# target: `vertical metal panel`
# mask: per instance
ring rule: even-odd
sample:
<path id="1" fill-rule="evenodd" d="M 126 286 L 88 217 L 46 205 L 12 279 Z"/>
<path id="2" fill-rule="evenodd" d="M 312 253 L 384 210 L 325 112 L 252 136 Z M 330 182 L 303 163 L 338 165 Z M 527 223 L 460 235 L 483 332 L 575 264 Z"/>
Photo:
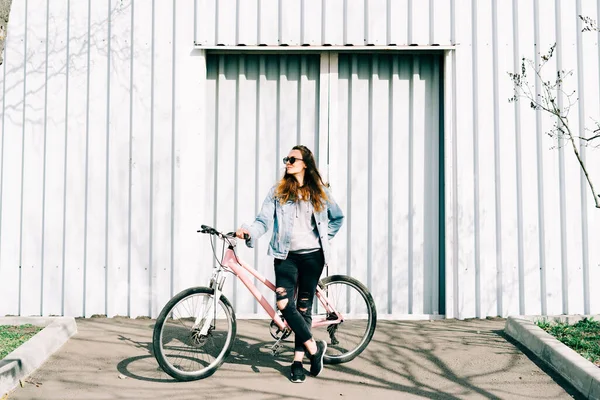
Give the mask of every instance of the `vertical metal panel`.
<path id="1" fill-rule="evenodd" d="M 312 45 L 322 45 L 324 29 L 323 13 L 326 6 L 319 0 L 303 0 L 302 2 L 301 16 L 302 14 L 301 23 L 301 37 L 300 44 L 305 45 L 305 44 Z"/>
<path id="2" fill-rule="evenodd" d="M 344 34 L 343 45 L 365 45 L 365 4 L 368 0 L 344 0 Z"/>
<path id="3" fill-rule="evenodd" d="M 302 43 L 302 26 L 304 15 L 304 11 L 302 8 L 303 1 L 294 1 L 292 2 L 281 0 L 279 2 L 279 23 L 280 31 L 279 44 L 284 45 L 298 45 Z M 313 15 L 312 18 L 317 18 L 317 15 Z"/>
<path id="4" fill-rule="evenodd" d="M 545 211 L 544 186 L 544 171 L 542 143 L 543 138 L 542 131 L 542 115 L 541 110 L 537 110 L 535 115 L 536 119 L 536 133 L 535 142 L 536 140 L 537 181 L 538 201 L 539 211 L 537 214 L 537 218 L 539 233 L 540 295 L 540 314 L 547 314 L 547 266 L 545 242 L 546 231 L 544 215 Z M 533 8 L 534 30 L 534 42 L 537 50 L 540 43 L 539 30 L 540 21 L 539 16 L 539 0 L 534 0 Z M 535 89 L 536 93 L 540 93 L 541 85 L 537 79 L 535 85 Z M 540 60 L 536 57 L 535 66 L 540 67 Z"/>
<path id="5" fill-rule="evenodd" d="M 85 181 L 85 140 L 86 102 L 86 91 L 81 89 L 86 87 L 87 77 L 86 67 L 87 63 L 87 3 L 70 1 L 69 5 L 68 22 L 69 26 L 68 51 L 68 73 L 69 81 L 66 105 L 68 111 L 66 123 L 66 157 L 65 168 L 67 172 L 65 179 L 65 212 L 64 272 L 65 277 L 64 288 L 64 300 L 63 309 L 64 315 L 83 315 L 83 262 Z"/>
<path id="6" fill-rule="evenodd" d="M 581 197 L 583 196 L 581 182 L 578 178 L 581 172 L 576 159 L 573 155 L 571 150 L 565 142 L 565 158 L 564 162 L 565 174 L 564 188 L 567 195 L 565 201 L 565 211 L 566 223 L 564 227 L 568 252 L 568 265 L 564 266 L 569 269 L 568 286 L 568 313 L 583 313 L 583 287 L 582 222 Z M 577 52 L 576 48 L 577 34 L 577 17 L 575 7 L 563 3 L 558 14 L 561 18 L 561 32 L 556 42 L 561 46 L 562 69 L 569 71 L 577 71 Z M 570 109 L 569 125 L 573 132 L 580 132 L 578 117 L 578 103 Z M 565 80 L 563 87 L 565 94 L 570 93 L 577 90 L 577 78 Z M 563 106 L 567 105 L 570 99 L 563 95 L 558 98 L 562 98 Z"/>
<path id="7" fill-rule="evenodd" d="M 151 315 L 158 315 L 161 309 L 171 296 L 170 290 L 171 270 L 171 221 L 173 217 L 171 213 L 172 145 L 172 82 L 170 78 L 173 73 L 172 57 L 173 7 L 169 2 L 155 2 L 154 25 L 154 56 L 153 60 L 154 70 L 152 86 L 154 97 L 153 111 L 152 182 L 152 234 L 151 238 L 152 260 L 152 273 L 151 280 L 152 306 Z"/>
<path id="8" fill-rule="evenodd" d="M 598 34 L 578 33 L 580 36 L 582 52 L 578 57 L 578 64 L 582 66 L 582 72 L 578 74 L 578 78 L 582 85 L 586 86 L 585 94 L 582 98 L 585 105 L 584 124 L 590 129 L 590 119 L 595 119 L 600 108 L 600 76 L 598 72 L 600 67 L 598 39 Z M 583 281 L 589 287 L 589 304 L 584 304 L 584 311 L 590 313 L 594 310 L 600 310 L 600 292 L 593 290 L 594 282 L 600 282 L 600 247 L 595 244 L 600 236 L 600 214 L 594 206 L 587 183 L 584 184 L 584 196 L 588 210 L 587 218 L 582 220 L 588 222 L 581 225 L 587 227 L 588 253 L 588 271 L 587 282 Z M 600 159 L 597 148 L 586 147 L 586 162 L 595 186 L 600 186 Z M 595 2 L 583 1 L 581 5 L 581 14 L 597 17 L 600 12 L 600 6 Z"/>
<path id="9" fill-rule="evenodd" d="M 279 0 L 259 0 L 258 10 L 259 28 L 258 44 L 264 45 L 269 44 L 279 44 L 280 40 L 280 35 Z M 206 43 L 210 45 L 210 42 Z"/>
<path id="10" fill-rule="evenodd" d="M 237 151 L 235 156 L 236 162 L 235 175 L 230 175 L 230 168 L 222 179 L 224 184 L 228 181 L 226 177 L 235 178 L 236 198 L 234 213 L 235 218 L 232 226 L 226 230 L 233 230 L 240 226 L 242 219 L 247 219 L 255 214 L 255 210 L 261 205 L 265 192 L 256 195 L 256 169 L 258 153 L 256 140 L 258 136 L 257 123 L 259 113 L 257 99 L 259 80 L 260 59 L 255 56 L 238 56 L 239 69 L 237 98 Z M 255 314 L 254 300 L 249 291 L 238 285 L 239 289 L 236 298 L 239 311 L 246 314 Z M 254 265 L 253 255 L 249 254 L 244 258 Z"/>
<path id="11" fill-rule="evenodd" d="M 152 107 L 153 103 L 152 90 L 152 41 L 148 39 L 153 37 L 152 14 L 152 7 L 147 4 L 143 6 L 137 5 L 134 10 L 133 21 L 134 60 L 132 89 L 133 93 L 132 116 L 131 195 L 131 206 L 130 210 L 131 230 L 130 244 L 131 248 L 131 315 L 149 315 L 150 309 L 150 273 L 151 253 L 150 232 L 152 228 L 150 220 L 151 211 L 151 182 L 150 177 L 152 165 L 151 155 L 152 125 Z"/>
<path id="12" fill-rule="evenodd" d="M 538 166 L 536 154 L 537 143 L 535 134 L 536 120 L 536 113 L 532 111 L 527 101 L 520 102 L 521 111 L 520 118 L 521 126 L 527 129 L 521 129 L 521 134 L 516 144 L 521 147 L 516 149 L 519 158 L 517 165 L 521 182 L 520 190 L 522 202 L 521 228 L 522 232 L 522 249 L 523 257 L 520 261 L 522 265 L 521 287 L 524 288 L 523 297 L 524 309 L 520 312 L 528 314 L 537 314 L 541 313 L 540 286 L 540 246 L 538 216 L 539 212 L 538 179 Z M 534 39 L 534 5 L 532 0 L 519 1 L 518 7 L 519 11 L 519 54 L 531 59 L 535 59 L 537 51 Z"/>
<path id="13" fill-rule="evenodd" d="M 388 9 L 389 16 L 388 19 L 390 22 L 388 25 L 388 40 L 389 44 L 399 45 L 409 43 L 409 28 L 411 19 L 409 13 L 410 9 L 409 8 L 410 0 L 398 0 L 396 1 L 390 1 Z"/>
<path id="14" fill-rule="evenodd" d="M 453 316 L 457 315 L 458 305 L 458 270 L 458 256 L 456 239 L 458 227 L 456 220 L 457 213 L 456 186 L 457 175 L 456 170 L 457 155 L 456 140 L 457 131 L 456 126 L 456 71 L 455 66 L 456 52 L 447 52 L 444 57 L 443 89 L 444 93 L 442 106 L 444 115 L 443 135 L 444 155 L 444 176 L 439 178 L 444 180 L 444 218 L 444 224 L 445 230 L 443 240 L 445 257 L 441 259 L 445 264 L 443 268 L 445 280 L 439 284 L 444 288 L 444 309 L 439 311 Z"/>
<path id="15" fill-rule="evenodd" d="M 576 1 L 575 15 L 577 16 L 576 22 L 577 64 L 576 74 L 577 80 L 577 89 L 578 97 L 585 100 L 587 91 L 584 86 L 593 82 L 585 79 L 583 53 L 583 37 L 582 29 L 583 25 L 578 16 L 583 15 L 595 15 L 595 11 L 596 5 L 590 2 L 586 2 L 585 10 L 582 6 L 581 0 Z M 588 226 L 585 222 L 581 224 L 582 244 L 582 262 L 583 296 L 583 312 L 589 314 L 590 310 L 590 285 L 589 234 Z M 589 211 L 587 195 L 588 187 L 584 174 L 580 173 L 581 197 L 581 221 L 588 221 L 589 217 Z M 582 101 L 578 103 L 578 116 L 579 136 L 586 137 L 586 111 L 587 101 Z M 577 144 L 581 155 L 582 161 L 587 164 L 588 158 L 588 154 L 585 141 L 579 140 Z M 593 110 L 599 110 L 596 106 Z M 595 73 L 595 77 L 599 76 Z"/>
<path id="16" fill-rule="evenodd" d="M 344 8 L 345 0 L 330 0 L 323 3 L 323 16 L 322 29 L 323 33 L 322 44 L 333 43 L 344 43 L 346 35 L 345 34 L 347 27 L 344 22 L 345 20 Z"/>
<path id="17" fill-rule="evenodd" d="M 218 14 L 218 0 L 194 0 L 194 5 L 190 4 L 188 11 L 193 9 L 195 11 L 194 16 L 194 32 L 192 32 L 195 43 L 206 45 L 213 45 L 217 44 Z M 229 27 L 230 31 L 232 29 L 230 25 Z M 140 8 L 145 6 L 139 5 Z"/>
<path id="18" fill-rule="evenodd" d="M 562 313 L 562 301 L 561 244 L 560 205 L 559 183 L 557 178 L 559 174 L 559 151 L 553 148 L 552 140 L 544 135 L 541 146 L 541 156 L 543 176 L 543 191 L 539 194 L 544 203 L 543 212 L 540 217 L 544 220 L 544 247 L 545 263 L 540 267 L 545 268 L 546 311 L 550 316 Z M 555 41 L 555 7 L 538 7 L 538 20 L 546 22 L 539 24 L 539 40 L 535 40 L 541 53 L 547 52 Z M 552 118 L 542 118 L 537 128 L 538 135 L 548 131 L 555 122 Z M 556 63 L 549 63 L 544 67 L 546 76 L 552 76 L 556 74 Z"/>
<path id="19" fill-rule="evenodd" d="M 21 199 L 21 246 L 20 253 L 22 277 L 21 282 L 20 311 L 25 315 L 39 315 L 41 311 L 42 256 L 41 252 L 43 195 L 42 191 L 44 167 L 43 163 L 44 135 L 44 115 L 45 73 L 46 57 L 45 52 L 46 32 L 46 2 L 42 0 L 28 0 L 27 5 L 28 10 L 33 9 L 44 10 L 37 13 L 28 13 L 27 18 L 28 27 L 26 41 L 31 47 L 26 46 L 27 58 L 25 62 L 26 74 L 24 101 L 25 110 L 23 114 L 23 147 L 22 170 Z M 30 295 L 26 294 L 23 288 L 38 288 Z M 40 51 L 31 51 L 34 47 L 39 47 Z"/>
<path id="20" fill-rule="evenodd" d="M 473 99 L 472 46 L 472 17 L 468 17 L 456 25 L 456 40 L 461 43 L 467 51 L 457 52 L 456 58 L 457 80 L 457 97 L 460 101 L 457 110 L 457 129 L 458 133 L 456 144 L 458 157 L 456 166 L 457 178 L 457 197 L 458 213 L 457 217 L 458 231 L 457 241 L 458 247 L 458 278 L 459 286 L 457 315 L 461 318 L 467 315 L 475 316 L 475 288 L 476 270 L 474 248 L 475 244 L 474 221 L 475 216 L 473 212 L 475 201 L 473 197 L 474 190 L 473 173 L 473 110 L 475 106 Z M 468 0 L 457 0 L 457 15 L 465 14 L 472 16 L 472 2 Z"/>
<path id="21" fill-rule="evenodd" d="M 365 37 L 365 43 L 377 45 L 384 45 L 388 44 L 387 32 L 389 31 L 387 14 L 388 14 L 388 0 L 372 0 L 365 3 L 365 24 L 366 28 Z"/>
<path id="22" fill-rule="evenodd" d="M 494 314 L 497 310 L 497 282 L 496 278 L 497 264 L 495 213 L 497 207 L 495 193 L 495 165 L 491 160 L 495 158 L 494 113 L 494 81 L 493 38 L 492 25 L 488 22 L 493 14 L 492 4 L 488 2 L 478 2 L 476 10 L 476 22 L 477 50 L 478 58 L 476 79 L 479 83 L 477 87 L 477 104 L 485 104 L 489 106 L 478 108 L 476 124 L 477 140 L 477 161 L 476 165 L 477 175 L 477 186 L 475 194 L 479 198 L 478 207 L 480 213 L 479 224 L 479 247 L 477 263 L 480 267 L 479 293 L 480 301 L 478 316 Z"/>
<path id="23" fill-rule="evenodd" d="M 261 0 L 241 1 L 238 0 L 239 7 L 237 11 L 237 25 L 238 23 L 236 42 L 238 44 L 254 44 L 258 43 L 258 37 L 259 21 L 258 14 L 259 10 L 258 5 Z"/>
<path id="24" fill-rule="evenodd" d="M 107 67 L 108 5 L 106 0 L 98 2 L 90 2 L 90 24 L 88 56 L 88 94 L 86 154 L 86 212 L 85 216 L 86 226 L 85 234 L 86 248 L 84 267 L 86 272 L 84 285 L 85 291 L 85 316 L 90 316 L 96 314 L 105 314 L 105 279 L 106 261 L 105 257 L 106 221 L 106 194 L 107 110 L 107 96 L 108 92 Z"/>
<path id="25" fill-rule="evenodd" d="M 216 13 L 215 17 L 216 29 L 216 44 L 226 44 L 237 43 L 238 15 L 237 4 L 237 0 L 220 0 L 215 2 L 216 6 Z"/>
<path id="26" fill-rule="evenodd" d="M 129 206 L 129 187 L 130 109 L 130 96 L 131 62 L 125 62 L 131 60 L 131 41 L 132 29 L 131 22 L 133 6 L 131 1 L 120 3 L 112 1 L 111 5 L 110 68 L 109 72 L 110 92 L 108 97 L 109 105 L 108 113 L 109 121 L 108 127 L 110 139 L 107 151 L 108 162 L 107 213 L 107 299 L 107 315 L 128 315 L 128 259 L 129 239 L 128 234 Z"/>
<path id="27" fill-rule="evenodd" d="M 66 107 L 65 96 L 67 57 L 66 49 L 68 24 L 48 24 L 48 33 L 47 37 L 48 57 L 46 79 L 47 92 L 45 96 L 46 150 L 46 157 L 44 167 L 45 171 L 43 253 L 44 276 L 42 294 L 42 315 L 62 315 L 62 289 L 63 271 L 62 266 L 64 199 L 65 182 L 64 177 L 65 171 Z M 67 2 L 51 3 L 48 11 L 49 21 L 62 20 L 67 13 Z"/>
<path id="28" fill-rule="evenodd" d="M 21 229 L 20 218 L 20 211 L 21 199 L 20 195 L 21 179 L 22 133 L 23 126 L 22 115 L 24 111 L 25 59 L 25 40 L 27 29 L 26 23 L 27 2 L 15 2 L 11 11 L 11 34 L 7 37 L 4 64 L 8 70 L 4 77 L 3 117 L 2 182 L 2 192 L 0 238 L 0 285 L 5 301 L 0 302 L 0 309 L 2 313 L 15 315 L 19 314 L 20 271 L 19 256 L 20 248 L 19 241 Z"/>

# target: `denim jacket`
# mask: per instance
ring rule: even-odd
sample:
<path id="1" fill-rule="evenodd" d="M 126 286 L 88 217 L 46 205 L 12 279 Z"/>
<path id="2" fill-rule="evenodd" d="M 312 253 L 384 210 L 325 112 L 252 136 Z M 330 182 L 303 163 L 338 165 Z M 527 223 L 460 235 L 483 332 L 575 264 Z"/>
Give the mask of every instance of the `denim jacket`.
<path id="1" fill-rule="evenodd" d="M 273 225 L 273 232 L 269 247 L 268 254 L 273 256 L 278 259 L 286 259 L 290 248 L 295 212 L 295 202 L 289 201 L 282 205 L 278 199 L 274 197 L 275 187 L 272 187 L 264 201 L 261 209 L 255 220 L 250 226 L 244 224 L 241 226 L 250 232 L 250 237 L 246 242 L 248 247 L 253 248 L 258 238 L 267 232 L 267 231 Z M 339 230 L 343 222 L 344 217 L 342 211 L 338 205 L 334 200 L 328 188 L 323 188 L 328 198 L 325 204 L 324 209 L 319 212 L 313 212 L 324 255 L 325 264 L 328 264 L 330 253 L 329 240 L 333 238 Z"/>

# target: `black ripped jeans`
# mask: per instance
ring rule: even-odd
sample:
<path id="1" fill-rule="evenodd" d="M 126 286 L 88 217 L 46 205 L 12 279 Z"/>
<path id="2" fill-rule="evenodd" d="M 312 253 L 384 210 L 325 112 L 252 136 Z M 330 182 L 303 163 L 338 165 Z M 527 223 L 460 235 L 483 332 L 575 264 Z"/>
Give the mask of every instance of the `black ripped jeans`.
<path id="1" fill-rule="evenodd" d="M 314 252 L 302 254 L 294 253 L 289 253 L 286 260 L 274 259 L 277 301 L 288 299 L 287 305 L 280 311 L 295 335 L 295 351 L 305 351 L 304 343 L 312 337 L 311 330 L 312 322 L 311 309 L 318 282 L 324 266 L 324 257 L 322 249 Z M 297 304 L 293 298 L 297 288 Z"/>

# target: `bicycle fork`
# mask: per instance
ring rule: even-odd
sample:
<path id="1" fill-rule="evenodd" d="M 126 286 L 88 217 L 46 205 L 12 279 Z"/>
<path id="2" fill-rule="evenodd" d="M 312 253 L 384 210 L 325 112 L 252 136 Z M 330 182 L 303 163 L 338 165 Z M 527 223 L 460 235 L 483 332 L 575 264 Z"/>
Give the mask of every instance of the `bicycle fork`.
<path id="1" fill-rule="evenodd" d="M 215 290 L 214 291 L 212 302 L 210 298 L 206 297 L 203 300 L 203 309 L 207 310 L 201 315 L 196 316 L 196 318 L 193 329 L 198 328 L 202 322 L 203 317 L 204 321 L 199 332 L 200 337 L 207 336 L 211 327 L 213 327 L 212 321 L 216 321 L 216 315 L 218 307 L 218 302 L 222 293 L 222 289 L 226 278 L 220 271 L 216 271 L 210 281 L 210 288 Z M 213 318 L 209 317 L 212 305 Z"/>

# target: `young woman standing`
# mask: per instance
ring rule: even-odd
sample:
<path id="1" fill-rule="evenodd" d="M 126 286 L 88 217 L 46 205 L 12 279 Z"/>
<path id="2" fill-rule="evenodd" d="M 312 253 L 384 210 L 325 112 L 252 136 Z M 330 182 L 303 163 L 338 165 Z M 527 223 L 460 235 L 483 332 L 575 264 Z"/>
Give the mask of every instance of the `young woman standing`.
<path id="1" fill-rule="evenodd" d="M 277 306 L 295 335 L 295 346 L 294 357 L 290 372 L 290 381 L 298 383 L 304 382 L 305 375 L 302 363 L 306 351 L 311 364 L 310 375 L 317 376 L 323 368 L 323 359 L 327 346 L 325 341 L 314 341 L 311 332 L 312 319 L 311 314 L 312 303 L 320 276 L 329 259 L 329 240 L 333 238 L 340 228 L 344 217 L 342 211 L 333 199 L 318 170 L 312 153 L 306 146 L 299 145 L 293 147 L 288 156 L 283 159 L 286 169 L 284 176 L 269 192 L 255 221 L 249 226 L 245 224 L 235 232 L 238 238 L 246 238 L 247 247 L 254 247 L 256 240 L 273 225 L 273 233 L 268 252 L 274 259 Z M 297 303 L 293 298 L 297 290 Z"/>

